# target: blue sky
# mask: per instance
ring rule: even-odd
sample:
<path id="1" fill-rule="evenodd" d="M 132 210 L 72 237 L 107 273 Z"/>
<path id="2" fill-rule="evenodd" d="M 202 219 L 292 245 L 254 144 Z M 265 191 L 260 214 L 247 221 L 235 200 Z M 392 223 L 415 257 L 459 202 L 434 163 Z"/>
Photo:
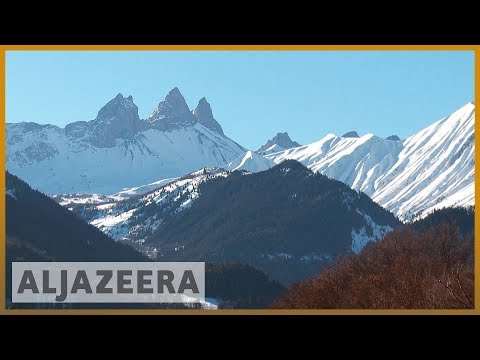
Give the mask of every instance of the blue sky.
<path id="1" fill-rule="evenodd" d="M 178 86 L 192 110 L 204 95 L 211 104 L 214 116 L 221 124 L 226 134 L 244 146 L 255 149 L 278 132 L 288 131 L 293 139 L 303 144 L 311 143 L 330 133 L 341 135 L 350 130 L 357 130 L 360 135 L 371 132 L 383 137 L 393 134 L 405 138 L 474 99 L 474 53 L 466 51 L 334 51 L 114 51 L 8 51 L 6 58 L 6 122 L 32 121 L 63 126 L 74 121 L 94 119 L 99 109 L 120 91 L 124 96 L 132 95 L 142 118 L 146 118 L 173 87 Z"/>

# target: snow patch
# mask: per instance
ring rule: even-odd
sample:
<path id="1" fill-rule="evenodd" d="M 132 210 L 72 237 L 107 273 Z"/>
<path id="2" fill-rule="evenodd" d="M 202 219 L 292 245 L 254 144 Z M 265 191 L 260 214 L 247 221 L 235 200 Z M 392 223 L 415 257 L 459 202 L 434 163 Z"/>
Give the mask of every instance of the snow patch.
<path id="1" fill-rule="evenodd" d="M 244 154 L 240 156 L 227 165 L 227 170 L 233 171 L 236 170 L 244 170 L 252 172 L 258 172 L 268 170 L 276 164 L 272 160 L 268 159 L 261 155 L 250 150 Z"/>
<path id="2" fill-rule="evenodd" d="M 7 189 L 6 191 L 6 195 L 10 196 L 11 197 L 16 200 L 17 200 L 17 198 L 16 194 L 15 189 Z"/>
<path id="3" fill-rule="evenodd" d="M 369 243 L 367 242 L 376 241 L 382 239 L 385 235 L 393 230 L 393 228 L 387 225 L 383 226 L 376 223 L 374 221 L 371 217 L 358 209 L 356 209 L 356 213 L 363 217 L 366 221 L 366 225 L 362 227 L 357 230 L 353 228 L 351 232 L 352 242 L 351 248 L 354 253 L 358 253 Z M 366 226 L 370 227 L 372 235 L 368 235 Z"/>

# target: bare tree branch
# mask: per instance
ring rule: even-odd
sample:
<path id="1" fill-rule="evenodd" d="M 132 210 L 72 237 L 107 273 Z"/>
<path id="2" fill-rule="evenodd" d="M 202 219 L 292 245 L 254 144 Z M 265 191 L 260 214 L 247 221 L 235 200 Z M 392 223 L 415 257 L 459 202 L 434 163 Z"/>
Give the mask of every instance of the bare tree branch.
<path id="1" fill-rule="evenodd" d="M 474 305 L 473 303 L 468 296 L 465 291 L 460 280 L 459 270 L 457 269 L 456 273 L 454 275 L 455 279 L 456 278 L 458 285 L 460 288 L 464 296 L 470 305 L 471 308 L 474 309 Z"/>
<path id="2" fill-rule="evenodd" d="M 451 296 L 466 308 L 467 308 L 468 310 L 469 306 L 459 299 L 455 294 L 451 288 L 450 283 L 448 280 L 446 284 L 440 279 L 438 280 L 440 283 L 441 284 L 442 284 Z"/>

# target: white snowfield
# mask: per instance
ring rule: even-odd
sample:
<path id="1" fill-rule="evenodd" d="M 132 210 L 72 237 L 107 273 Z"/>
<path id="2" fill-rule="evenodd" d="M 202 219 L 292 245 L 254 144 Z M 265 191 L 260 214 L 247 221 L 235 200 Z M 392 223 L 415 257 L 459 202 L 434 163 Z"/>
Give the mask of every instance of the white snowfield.
<path id="1" fill-rule="evenodd" d="M 27 123 L 7 124 L 7 170 L 23 179 L 33 187 L 47 194 L 110 194 L 118 192 L 119 197 L 129 197 L 122 190 L 143 184 L 150 184 L 159 179 L 175 178 L 207 166 L 218 167 L 223 166 L 245 152 L 244 148 L 225 136 L 214 132 L 198 123 L 187 128 L 164 131 L 150 129 L 137 134 L 133 140 L 117 139 L 116 146 L 109 148 L 98 148 L 85 141 L 66 136 L 64 129 L 51 125 L 43 126 L 41 130 L 31 131 L 26 130 Z M 134 192 L 148 190 L 138 188 L 127 190 Z M 153 188 L 163 184 L 153 184 Z"/>
<path id="2" fill-rule="evenodd" d="M 245 153 L 245 154 L 241 155 L 237 158 L 228 164 L 226 168 L 230 171 L 239 170 L 243 170 L 251 172 L 257 172 L 266 170 L 274 166 L 276 164 L 272 160 L 268 159 L 261 155 L 250 150 Z"/>
<path id="3" fill-rule="evenodd" d="M 473 103 L 469 103 L 452 114 L 442 119 L 403 141 L 386 140 L 369 133 L 358 138 L 345 138 L 330 134 L 315 143 L 264 156 L 277 164 L 287 159 L 296 159 L 311 169 L 343 182 L 355 189 L 366 193 L 376 202 L 396 215 L 402 220 L 406 221 L 425 216 L 434 210 L 449 206 L 474 206 L 474 135 L 475 107 Z M 244 169 L 250 165 L 246 161 Z"/>

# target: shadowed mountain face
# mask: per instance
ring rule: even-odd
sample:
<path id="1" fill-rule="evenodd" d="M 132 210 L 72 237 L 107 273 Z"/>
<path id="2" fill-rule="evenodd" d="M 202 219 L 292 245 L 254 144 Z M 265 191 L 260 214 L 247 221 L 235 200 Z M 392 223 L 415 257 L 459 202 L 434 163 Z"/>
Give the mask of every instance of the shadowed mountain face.
<path id="1" fill-rule="evenodd" d="M 11 262 L 16 261 L 105 261 L 122 262 L 149 261 L 149 259 L 129 246 L 113 240 L 96 228 L 89 225 L 72 212 L 59 205 L 47 196 L 33 189 L 23 181 L 7 172 L 6 177 L 6 238 L 7 306 L 11 305 Z M 228 264 L 206 264 L 206 295 L 219 301 L 221 307 L 232 308 L 266 308 L 285 290 L 279 283 L 271 281 L 264 273 L 245 264 Z M 105 307 L 105 304 L 98 304 L 94 307 Z M 157 305 L 148 304 L 147 309 Z M 134 307 L 142 307 L 141 303 Z M 83 303 L 80 308 L 87 306 Z M 106 304 L 107 308 L 113 306 Z M 127 306 L 123 303 L 120 307 Z"/>
<path id="2" fill-rule="evenodd" d="M 17 177 L 6 172 L 6 235 L 18 243 L 27 244 L 33 249 L 59 261 L 144 261 L 148 258 L 129 246 L 116 242 L 96 228 L 86 223 L 78 216 L 59 205 L 49 197 L 33 189 Z"/>
<path id="3" fill-rule="evenodd" d="M 388 136 L 386 139 L 386 140 L 397 141 L 401 141 L 401 139 L 396 135 L 390 135 L 392 136 Z"/>
<path id="4" fill-rule="evenodd" d="M 359 138 L 359 136 L 357 132 L 355 131 L 350 131 L 342 135 L 343 138 Z"/>
<path id="5" fill-rule="evenodd" d="M 370 200 L 366 195 L 354 191 L 342 183 L 314 173 L 296 161 L 286 161 L 272 169 L 259 173 L 246 175 L 241 172 L 234 172 L 226 177 L 218 177 L 198 185 L 198 196 L 189 208 L 174 216 L 166 217 L 161 224 L 146 240 L 146 244 L 158 248 L 158 260 L 235 261 L 248 263 L 265 271 L 274 279 L 287 283 L 301 279 L 325 265 L 335 255 L 357 252 L 368 242 L 379 238 L 399 224 L 395 217 Z"/>
<path id="6" fill-rule="evenodd" d="M 129 246 L 116 242 L 96 228 L 88 224 L 76 215 L 59 205 L 49 197 L 33 189 L 19 178 L 7 172 L 6 177 L 6 244 L 6 265 L 6 284 L 7 307 L 11 302 L 11 284 L 12 262 L 19 261 L 148 261 L 149 259 Z"/>

